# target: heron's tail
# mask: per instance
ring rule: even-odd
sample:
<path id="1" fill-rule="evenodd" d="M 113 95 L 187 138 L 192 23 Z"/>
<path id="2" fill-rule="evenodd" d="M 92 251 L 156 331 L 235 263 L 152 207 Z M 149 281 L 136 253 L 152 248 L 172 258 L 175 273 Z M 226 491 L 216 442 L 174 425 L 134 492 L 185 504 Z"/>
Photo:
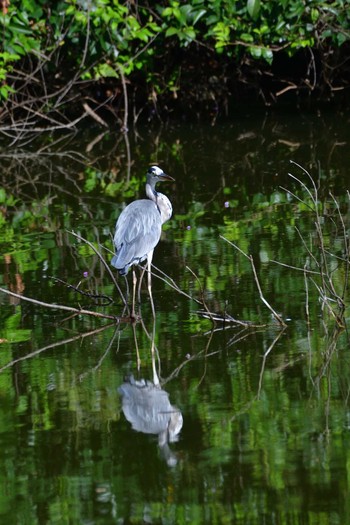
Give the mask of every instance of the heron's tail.
<path id="1" fill-rule="evenodd" d="M 117 255 L 114 255 L 111 261 L 111 265 L 117 269 L 119 268 L 117 266 L 118 262 L 117 264 L 118 259 Z"/>
<path id="2" fill-rule="evenodd" d="M 118 261 L 118 255 L 114 255 L 111 261 L 111 265 L 117 269 L 119 271 L 120 275 L 126 275 L 128 271 L 128 266 L 122 267 L 121 269 L 120 264 Z"/>

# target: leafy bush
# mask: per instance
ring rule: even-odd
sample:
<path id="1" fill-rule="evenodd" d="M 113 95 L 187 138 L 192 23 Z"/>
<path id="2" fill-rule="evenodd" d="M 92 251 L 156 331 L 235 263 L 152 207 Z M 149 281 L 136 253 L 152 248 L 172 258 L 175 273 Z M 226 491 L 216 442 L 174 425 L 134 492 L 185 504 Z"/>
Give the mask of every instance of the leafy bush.
<path id="1" fill-rule="evenodd" d="M 223 56 L 241 62 L 247 57 L 260 63 L 271 64 L 276 52 L 283 50 L 290 56 L 305 47 L 317 49 L 325 53 L 349 40 L 350 13 L 348 0 L 321 1 L 311 0 L 273 0 L 265 2 L 258 0 L 233 1 L 229 0 L 192 0 L 188 2 L 177 0 L 138 3 L 115 0 L 71 0 L 48 3 L 44 0 L 12 0 L 0 15 L 2 30 L 2 48 L 0 52 L 0 98 L 9 102 L 0 117 L 4 120 L 16 117 L 13 112 L 28 111 L 28 100 L 32 117 L 62 110 L 62 105 L 76 98 L 67 96 L 73 88 L 80 89 L 103 79 L 122 79 L 125 87 L 125 77 L 152 84 L 150 90 L 159 95 L 167 91 L 175 97 L 178 89 L 176 82 L 177 72 L 168 65 L 168 53 L 175 49 L 187 51 L 194 46 L 217 57 Z M 139 70 L 141 76 L 135 77 Z"/>
<path id="2" fill-rule="evenodd" d="M 259 0 L 247 0 L 247 2 L 233 2 L 225 0 L 194 0 L 186 5 L 176 0 L 170 0 L 170 5 L 159 10 L 166 22 L 165 37 L 176 35 L 184 46 L 197 39 L 209 44 L 213 43 L 217 52 L 225 51 L 229 54 L 241 54 L 245 49 L 255 58 L 263 58 L 270 63 L 273 50 L 285 48 L 292 54 L 299 48 L 313 45 L 321 46 L 330 40 L 335 45 L 339 45 L 350 38 L 350 17 L 349 2 L 338 0 L 331 2 L 321 2 L 314 0 L 307 2 L 300 0 L 272 0 L 264 3 Z"/>

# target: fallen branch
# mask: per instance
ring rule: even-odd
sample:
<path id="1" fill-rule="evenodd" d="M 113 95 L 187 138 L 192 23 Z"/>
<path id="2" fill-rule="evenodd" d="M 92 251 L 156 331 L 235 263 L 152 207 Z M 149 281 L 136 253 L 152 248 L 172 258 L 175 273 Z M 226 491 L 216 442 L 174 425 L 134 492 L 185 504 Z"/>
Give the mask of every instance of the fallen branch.
<path id="1" fill-rule="evenodd" d="M 195 313 L 204 318 L 209 319 L 213 322 L 221 322 L 224 324 L 233 324 L 241 326 L 245 328 L 263 328 L 267 326 L 267 324 L 257 324 L 251 321 L 245 321 L 239 320 L 226 313 L 222 315 L 217 313 L 210 312 L 207 310 L 200 310 Z"/>
<path id="2" fill-rule="evenodd" d="M 86 113 L 92 117 L 96 122 L 103 126 L 107 128 L 109 128 L 109 127 L 105 120 L 102 119 L 87 103 L 88 102 L 84 102 L 82 105 Z"/>
<path id="3" fill-rule="evenodd" d="M 125 322 L 129 322 L 130 318 L 128 317 L 121 317 L 105 314 L 98 312 L 61 305 L 52 303 L 48 303 L 31 298 L 5 289 L 0 287 L 0 291 L 7 295 L 15 297 L 21 300 L 29 302 L 36 305 L 57 310 L 67 311 L 72 312 L 76 314 L 108 319 L 112 320 L 118 323 Z"/>

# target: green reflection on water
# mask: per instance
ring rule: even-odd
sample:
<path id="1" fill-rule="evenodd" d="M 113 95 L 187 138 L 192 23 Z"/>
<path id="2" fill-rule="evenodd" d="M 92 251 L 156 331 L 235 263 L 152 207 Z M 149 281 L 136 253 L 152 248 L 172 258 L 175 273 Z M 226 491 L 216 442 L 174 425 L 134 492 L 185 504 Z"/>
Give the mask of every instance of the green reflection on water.
<path id="1" fill-rule="evenodd" d="M 128 182 L 124 146 L 111 135 L 96 145 L 84 164 L 57 147 L 57 157 L 22 156 L 20 164 L 10 157 L 3 159 L 3 186 L 0 217 L 1 285 L 39 300 L 86 307 L 85 299 L 50 277 L 56 277 L 87 292 L 101 292 L 116 298 L 116 303 L 102 310 L 119 315 L 123 308 L 103 266 L 89 246 L 77 241 L 66 230 L 75 230 L 97 246 L 111 248 L 111 233 L 123 205 L 144 192 L 142 175 L 150 158 L 158 158 L 177 183 L 163 190 L 171 197 L 175 211 L 155 252 L 154 263 L 172 277 L 186 292 L 200 298 L 202 289 L 207 306 L 216 313 L 228 312 L 239 319 L 270 322 L 270 312 L 260 302 L 249 261 L 220 238 L 220 234 L 253 256 L 266 299 L 288 320 L 288 327 L 266 354 L 278 334 L 276 326 L 248 331 L 218 324 L 211 335 L 211 322 L 198 317 L 196 303 L 180 295 L 159 280 L 152 281 L 157 315 L 155 344 L 159 352 L 160 376 L 171 403 L 180 409 L 185 420 L 178 442 L 168 443 L 175 463 L 170 468 L 156 436 L 134 432 L 123 414 L 118 388 L 130 374 L 149 381 L 153 379 L 149 337 L 141 325 L 116 327 L 91 318 L 73 317 L 1 296 L 0 408 L 1 471 L 0 516 L 5 523 L 290 523 L 349 523 L 350 435 L 348 338 L 345 332 L 337 334 L 329 318 L 323 318 L 316 288 L 309 289 L 310 326 L 305 317 L 306 292 L 303 274 L 270 262 L 275 260 L 303 268 L 306 254 L 295 226 L 312 240 L 313 220 L 307 207 L 289 197 L 280 185 L 298 192 L 287 176 L 290 157 L 307 166 L 319 178 L 324 217 L 333 213 L 328 196 L 329 189 L 337 196 L 345 219 L 348 215 L 349 148 L 340 150 L 339 143 L 349 144 L 349 124 L 329 117 L 270 117 L 263 121 L 252 118 L 214 128 L 174 126 L 156 137 L 148 130 L 139 130 L 142 141 L 130 139 L 134 165 Z M 327 226 L 325 244 L 340 256 L 343 237 Z M 148 334 L 152 332 L 151 312 L 146 290 L 142 290 L 142 312 Z M 92 138 L 87 132 L 68 148 L 83 152 Z M 332 268 L 337 287 L 346 281 L 344 267 L 335 264 Z M 141 364 L 138 369 L 135 340 Z"/>

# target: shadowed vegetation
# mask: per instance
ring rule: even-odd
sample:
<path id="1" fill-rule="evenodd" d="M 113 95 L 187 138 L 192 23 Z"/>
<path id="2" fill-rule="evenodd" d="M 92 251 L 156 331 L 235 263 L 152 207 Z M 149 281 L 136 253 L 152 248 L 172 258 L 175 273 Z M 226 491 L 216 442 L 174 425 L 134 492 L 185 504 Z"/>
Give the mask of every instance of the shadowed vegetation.
<path id="1" fill-rule="evenodd" d="M 120 2 L 109 0 L 74 0 L 49 3 L 39 0 L 1 0 L 0 94 L 2 105 L 0 116 L 1 130 L 5 133 L 67 128 L 74 129 L 82 119 L 93 118 L 102 126 L 107 126 L 107 120 L 116 119 L 123 130 L 141 117 L 163 119 L 173 114 L 204 115 L 213 121 L 244 100 L 255 100 L 268 105 L 292 95 L 294 103 L 306 94 L 317 100 L 329 101 L 337 94 L 346 97 L 346 87 L 349 82 L 349 2 L 341 0 L 327 2 L 294 0 L 261 2 L 257 0 L 234 2 L 221 0 L 181 2 L 175 0 L 160 2 Z"/>

